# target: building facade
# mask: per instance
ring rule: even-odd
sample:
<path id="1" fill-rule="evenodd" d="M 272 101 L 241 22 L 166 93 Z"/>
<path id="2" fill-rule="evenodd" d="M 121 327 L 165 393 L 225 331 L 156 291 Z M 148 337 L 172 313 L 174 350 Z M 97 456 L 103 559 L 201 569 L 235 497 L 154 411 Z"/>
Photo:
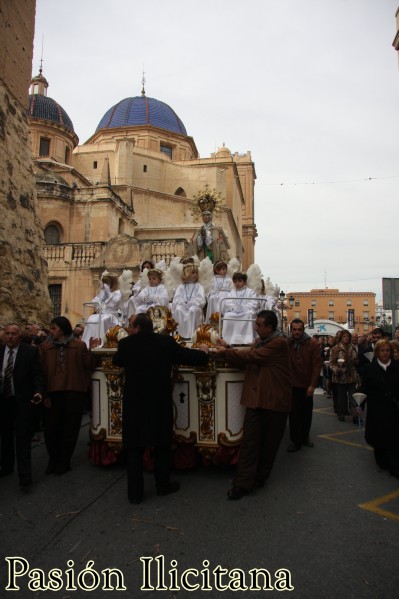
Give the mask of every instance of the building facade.
<path id="1" fill-rule="evenodd" d="M 51 307 L 47 287 L 47 270 L 43 255 L 43 234 L 40 222 L 34 177 L 32 168 L 33 162 L 29 142 L 29 128 L 25 114 L 32 64 L 33 40 L 35 16 L 35 0 L 5 0 L 0 3 L 0 211 L 1 217 L 0 240 L 0 270 L 1 274 L 0 295 L 0 324 L 15 322 L 22 325 L 28 322 L 47 322 L 51 316 Z"/>
<path id="2" fill-rule="evenodd" d="M 372 292 L 340 292 L 339 289 L 326 289 L 313 289 L 307 292 L 290 291 L 287 295 L 287 317 L 288 323 L 295 318 L 299 318 L 307 324 L 308 320 L 308 310 L 313 309 L 313 319 L 323 319 L 334 321 L 342 325 L 348 323 L 348 309 L 354 310 L 354 329 L 358 334 L 369 333 L 376 321 L 376 294 Z M 290 308 L 290 303 L 293 304 Z"/>
<path id="3" fill-rule="evenodd" d="M 191 251 L 193 238 L 203 223 L 195 200 L 203 191 L 212 193 L 222 199 L 212 218 L 230 258 L 238 257 L 244 270 L 253 263 L 256 228 L 254 220 L 254 202 L 255 168 L 250 152 L 234 154 L 224 145 L 208 158 L 200 158 L 193 138 L 189 136 L 183 123 L 170 106 L 145 94 L 144 85 L 140 96 L 125 98 L 110 108 L 100 119 L 95 132 L 84 144 L 80 145 L 72 121 L 64 109 L 46 93 L 49 85 L 41 70 L 32 80 L 27 113 L 31 137 L 41 221 L 46 242 L 45 251 L 49 272 L 49 288 L 56 313 L 63 313 L 76 322 L 82 318 L 83 305 L 96 294 L 101 274 L 106 268 L 120 274 L 123 269 L 132 269 L 134 280 L 138 277 L 140 263 L 145 259 L 170 261 Z"/>

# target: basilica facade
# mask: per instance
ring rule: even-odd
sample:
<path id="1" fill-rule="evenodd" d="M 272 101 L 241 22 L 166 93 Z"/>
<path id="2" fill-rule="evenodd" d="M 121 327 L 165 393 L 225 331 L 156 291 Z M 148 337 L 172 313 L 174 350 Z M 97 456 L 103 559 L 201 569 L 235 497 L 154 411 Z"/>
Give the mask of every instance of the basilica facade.
<path id="1" fill-rule="evenodd" d="M 251 153 L 232 153 L 225 145 L 207 158 L 200 158 L 194 139 L 189 136 L 182 121 L 169 105 L 161 101 L 147 96 L 143 86 L 140 95 L 124 99 L 113 106 L 100 118 L 96 130 L 84 144 L 80 145 L 71 119 L 59 103 L 48 96 L 48 83 L 41 70 L 32 80 L 27 112 L 33 155 L 40 217 L 45 239 L 44 254 L 48 264 L 49 288 L 55 314 L 65 314 L 74 323 L 82 320 L 84 303 L 90 301 L 97 291 L 101 274 L 105 269 L 120 274 L 124 268 L 132 270 L 134 281 L 138 276 L 140 263 L 147 258 L 155 262 L 164 260 L 167 265 L 176 256 L 182 256 L 192 251 L 192 241 L 202 223 L 197 201 L 201 194 L 211 194 L 219 199 L 218 209 L 212 216 L 228 258 L 237 257 L 245 270 L 253 263 L 256 228 L 254 220 L 254 187 L 256 175 Z"/>

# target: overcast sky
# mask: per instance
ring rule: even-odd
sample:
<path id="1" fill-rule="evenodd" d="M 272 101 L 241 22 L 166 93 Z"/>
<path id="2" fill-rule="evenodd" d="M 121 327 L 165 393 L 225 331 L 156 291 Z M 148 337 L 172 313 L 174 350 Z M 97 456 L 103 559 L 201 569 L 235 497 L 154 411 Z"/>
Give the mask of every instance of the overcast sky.
<path id="1" fill-rule="evenodd" d="M 395 15 L 399 0 L 333 0 L 202 0 L 196 3 L 185 0 L 112 0 L 37 0 L 36 29 L 33 74 L 38 73 L 44 35 L 43 73 L 50 83 L 48 95 L 58 101 L 69 114 L 81 144 L 91 136 L 107 109 L 126 97 L 140 95 L 143 66 L 145 71 L 146 95 L 168 103 L 183 121 L 189 135 L 194 138 L 201 157 L 207 157 L 224 143 L 233 152 L 251 151 L 256 170 L 255 205 L 258 234 L 255 257 L 263 272 L 286 292 L 328 287 L 348 291 L 372 290 L 381 298 L 381 277 L 399 277 L 399 81 L 398 58 L 392 44 L 396 32 Z"/>

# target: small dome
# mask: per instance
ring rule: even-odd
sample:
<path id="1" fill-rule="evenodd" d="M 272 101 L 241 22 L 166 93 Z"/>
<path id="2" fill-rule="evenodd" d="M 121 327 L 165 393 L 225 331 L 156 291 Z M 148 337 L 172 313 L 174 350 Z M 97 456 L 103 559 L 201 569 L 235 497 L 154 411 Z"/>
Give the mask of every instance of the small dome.
<path id="1" fill-rule="evenodd" d="M 219 158 L 223 158 L 223 157 L 227 158 L 231 158 L 231 151 L 226 147 L 224 143 L 223 142 L 223 146 L 217 150 L 216 155 Z"/>
<path id="2" fill-rule="evenodd" d="M 74 132 L 73 123 L 66 112 L 56 101 L 49 97 L 39 94 L 33 94 L 29 96 L 29 105 L 26 113 L 29 119 L 33 119 L 44 120 L 52 122 L 58 125 L 61 125 L 72 132 Z"/>
<path id="3" fill-rule="evenodd" d="M 31 79 L 31 84 L 40 83 L 47 89 L 49 84 L 48 83 L 47 79 L 43 76 L 41 69 L 39 73 L 39 74 Z"/>
<path id="4" fill-rule="evenodd" d="M 153 126 L 186 136 L 187 134 L 184 124 L 170 106 L 158 100 L 143 95 L 130 98 L 125 98 L 108 110 L 101 119 L 97 127 L 96 132 L 103 129 L 122 127 L 147 126 Z"/>

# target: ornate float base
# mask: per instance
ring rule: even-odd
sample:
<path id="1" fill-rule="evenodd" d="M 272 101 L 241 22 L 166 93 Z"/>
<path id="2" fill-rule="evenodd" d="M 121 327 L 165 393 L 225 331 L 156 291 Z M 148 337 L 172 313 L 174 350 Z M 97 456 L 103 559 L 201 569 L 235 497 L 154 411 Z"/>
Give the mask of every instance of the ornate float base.
<path id="1" fill-rule="evenodd" d="M 175 370 L 173 395 L 174 417 L 173 463 L 175 468 L 180 469 L 192 468 L 200 462 L 207 464 L 235 464 L 237 460 L 244 415 L 244 409 L 240 403 L 243 380 L 243 372 L 224 366 L 216 366 L 214 361 L 207 366 L 193 368 L 181 367 Z M 91 444 L 89 456 L 94 463 L 101 465 L 109 465 L 122 460 L 122 403 L 124 378 L 123 371 L 112 364 L 112 356 L 116 349 L 112 348 L 96 350 L 100 358 L 100 365 L 92 375 L 92 412 L 90 432 Z M 151 470 L 152 459 L 150 449 L 146 453 L 145 464 Z"/>

